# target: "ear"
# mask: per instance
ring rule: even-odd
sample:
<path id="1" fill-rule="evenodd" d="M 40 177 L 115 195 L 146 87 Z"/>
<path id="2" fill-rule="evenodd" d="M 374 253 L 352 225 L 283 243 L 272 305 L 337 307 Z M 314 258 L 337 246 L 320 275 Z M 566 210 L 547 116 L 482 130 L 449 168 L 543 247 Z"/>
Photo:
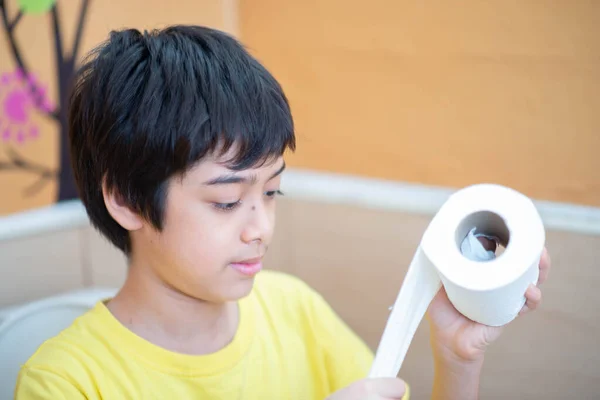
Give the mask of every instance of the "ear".
<path id="1" fill-rule="evenodd" d="M 143 228 L 143 220 L 139 215 L 130 209 L 120 194 L 113 190 L 108 190 L 105 182 L 103 182 L 102 187 L 103 196 L 105 205 L 109 213 L 115 221 L 125 229 L 129 231 L 137 230 Z"/>

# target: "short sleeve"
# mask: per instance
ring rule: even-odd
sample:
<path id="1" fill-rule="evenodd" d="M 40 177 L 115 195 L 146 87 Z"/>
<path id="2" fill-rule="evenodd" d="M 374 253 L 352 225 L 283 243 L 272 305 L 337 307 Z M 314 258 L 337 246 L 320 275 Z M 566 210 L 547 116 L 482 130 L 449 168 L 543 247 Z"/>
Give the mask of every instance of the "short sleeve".
<path id="1" fill-rule="evenodd" d="M 20 371 L 15 390 L 14 400 L 21 400 L 85 400 L 86 398 L 74 385 L 56 373 L 42 369 L 25 367 Z"/>

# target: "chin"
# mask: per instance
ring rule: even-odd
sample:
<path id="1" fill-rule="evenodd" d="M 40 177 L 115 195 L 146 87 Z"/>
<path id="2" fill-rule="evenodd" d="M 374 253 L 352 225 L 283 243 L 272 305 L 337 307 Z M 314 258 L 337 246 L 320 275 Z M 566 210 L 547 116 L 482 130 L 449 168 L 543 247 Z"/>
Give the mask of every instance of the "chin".
<path id="1" fill-rule="evenodd" d="M 246 297 L 250 294 L 253 288 L 254 284 L 254 277 L 249 277 L 244 279 L 231 283 L 226 292 L 227 293 L 223 293 L 223 297 L 228 301 L 236 301 Z"/>

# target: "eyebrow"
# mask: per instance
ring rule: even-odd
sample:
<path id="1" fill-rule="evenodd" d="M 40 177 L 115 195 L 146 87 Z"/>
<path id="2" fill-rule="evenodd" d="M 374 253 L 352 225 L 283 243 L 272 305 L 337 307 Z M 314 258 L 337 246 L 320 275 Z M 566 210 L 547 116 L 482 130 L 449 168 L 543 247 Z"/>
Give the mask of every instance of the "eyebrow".
<path id="1" fill-rule="evenodd" d="M 234 174 L 227 175 L 223 175 L 210 180 L 203 184 L 209 186 L 216 185 L 233 184 L 244 183 L 253 184 L 257 182 L 257 177 L 255 174 L 248 177 L 238 176 Z M 267 179 L 270 181 L 282 173 L 286 168 L 285 161 L 281 167 Z"/>

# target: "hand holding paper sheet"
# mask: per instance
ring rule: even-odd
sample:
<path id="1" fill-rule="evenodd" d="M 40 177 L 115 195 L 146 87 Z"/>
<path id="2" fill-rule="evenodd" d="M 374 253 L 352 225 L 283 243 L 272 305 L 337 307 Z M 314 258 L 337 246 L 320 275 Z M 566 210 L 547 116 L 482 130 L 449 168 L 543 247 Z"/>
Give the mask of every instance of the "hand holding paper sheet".
<path id="1" fill-rule="evenodd" d="M 520 193 L 500 185 L 482 184 L 463 188 L 451 196 L 434 217 L 425 232 L 413 258 L 384 330 L 369 377 L 393 377 L 397 376 L 416 330 L 435 295 L 443 284 L 449 299 L 457 310 L 471 320 L 491 326 L 502 326 L 515 318 L 525 303 L 524 295 L 529 285 L 537 283 L 539 271 L 538 266 L 545 244 L 545 230 L 541 219 L 532 201 Z M 475 234 L 484 234 L 498 239 L 506 248 L 503 254 L 497 258 L 474 244 Z M 469 259 L 464 255 L 469 252 Z"/>

